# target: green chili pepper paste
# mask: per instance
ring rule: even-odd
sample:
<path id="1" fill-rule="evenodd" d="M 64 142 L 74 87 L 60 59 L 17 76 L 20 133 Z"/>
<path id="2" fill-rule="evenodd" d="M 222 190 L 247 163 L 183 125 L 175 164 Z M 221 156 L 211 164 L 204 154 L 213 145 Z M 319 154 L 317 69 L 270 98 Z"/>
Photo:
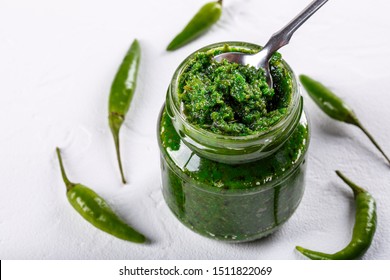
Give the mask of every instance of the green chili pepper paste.
<path id="1" fill-rule="evenodd" d="M 213 133 L 235 136 L 243 136 L 255 134 L 266 130 L 280 120 L 285 114 L 291 99 L 292 89 L 292 76 L 281 64 L 281 56 L 278 52 L 271 58 L 271 72 L 275 86 L 271 89 L 267 84 L 264 70 L 227 61 L 217 62 L 212 58 L 221 51 L 210 52 L 199 52 L 194 56 L 181 76 L 179 82 L 179 100 L 183 103 L 184 114 L 189 122 Z M 240 53 L 249 51 L 240 48 Z"/>

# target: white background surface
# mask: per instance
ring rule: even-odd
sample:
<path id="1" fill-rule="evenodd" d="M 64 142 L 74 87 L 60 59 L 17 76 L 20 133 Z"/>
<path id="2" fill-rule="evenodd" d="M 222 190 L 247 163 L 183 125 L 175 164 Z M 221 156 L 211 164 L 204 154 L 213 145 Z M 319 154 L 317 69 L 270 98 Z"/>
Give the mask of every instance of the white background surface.
<path id="1" fill-rule="evenodd" d="M 160 189 L 159 153 L 156 140 L 156 120 L 172 74 L 177 66 L 188 54 L 205 45 L 219 41 L 240 40 L 262 44 L 275 31 L 281 27 L 307 4 L 309 0 L 264 0 L 250 1 L 226 0 L 222 19 L 204 37 L 171 54 L 164 50 L 167 45 L 205 1 L 178 0 L 64 1 L 19 1 L 0 0 L 0 259 L 304 259 L 294 250 L 295 244 L 332 253 L 340 249 L 349 242 L 354 221 L 354 206 L 351 193 L 333 172 L 338 168 L 377 197 L 378 208 L 378 228 L 372 245 L 363 259 L 390 259 L 390 168 L 368 140 L 357 128 L 328 119 L 305 94 L 306 108 L 311 118 L 312 134 L 305 195 L 296 213 L 278 232 L 260 241 L 243 244 L 227 244 L 207 239 L 188 230 L 175 219 L 165 204 Z M 385 150 L 390 155 L 390 96 L 389 83 L 390 45 L 388 13 L 390 9 L 389 1 L 331 0 L 296 33 L 290 44 L 281 51 L 284 57 L 296 72 L 311 75 L 329 86 L 349 103 Z M 82 219 L 71 207 L 67 201 L 54 150 L 56 145 L 61 146 L 69 178 L 92 188 L 104 197 L 124 219 L 151 239 L 151 244 L 140 245 L 122 241 L 98 230 Z M 111 82 L 124 55 L 134 38 L 139 38 L 142 48 L 142 58 L 136 95 L 121 134 L 123 161 L 129 185 L 121 186 L 112 138 L 107 123 L 107 101 Z"/>

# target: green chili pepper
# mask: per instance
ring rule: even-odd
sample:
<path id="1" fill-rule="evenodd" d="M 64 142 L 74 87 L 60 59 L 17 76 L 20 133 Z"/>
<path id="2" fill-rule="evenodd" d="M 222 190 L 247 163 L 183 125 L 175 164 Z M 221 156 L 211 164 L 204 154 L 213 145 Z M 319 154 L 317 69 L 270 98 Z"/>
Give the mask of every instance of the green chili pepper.
<path id="1" fill-rule="evenodd" d="M 89 188 L 80 184 L 70 182 L 67 177 L 63 164 L 60 149 L 56 148 L 57 155 L 59 160 L 62 177 L 67 189 L 67 197 L 70 203 L 77 212 L 86 220 L 96 227 L 108 233 L 121 239 L 138 243 L 145 243 L 145 237 L 140 233 L 129 226 L 118 217 L 108 205 L 102 197 Z"/>
<path id="2" fill-rule="evenodd" d="M 374 236 L 377 222 L 376 205 L 375 199 L 365 190 L 358 186 L 343 175 L 340 171 L 336 171 L 337 175 L 353 190 L 355 199 L 356 207 L 355 224 L 353 230 L 352 238 L 349 244 L 342 250 L 333 254 L 328 254 L 310 250 L 297 246 L 296 249 L 308 258 L 315 260 L 341 260 L 356 259 L 362 257 L 364 253 L 368 250 Z"/>
<path id="3" fill-rule="evenodd" d="M 360 128 L 375 146 L 381 153 L 390 164 L 390 159 L 384 152 L 374 139 L 372 135 L 361 124 L 353 110 L 341 99 L 337 96 L 331 91 L 323 85 L 317 81 L 316 81 L 305 75 L 300 75 L 300 80 L 302 84 L 310 96 L 315 102 L 327 115 L 336 120 L 355 125 Z"/>
<path id="4" fill-rule="evenodd" d="M 118 70 L 112 84 L 109 99 L 109 124 L 114 140 L 116 151 L 122 182 L 126 184 L 121 161 L 119 139 L 119 132 L 130 106 L 135 90 L 137 77 L 140 61 L 141 51 L 140 46 L 137 40 L 134 40 Z"/>
<path id="5" fill-rule="evenodd" d="M 167 48 L 168 51 L 173 51 L 192 41 L 204 33 L 214 24 L 218 21 L 222 13 L 222 0 L 218 0 L 220 1 L 206 3 L 193 17 L 190 21 L 185 27 L 170 43 Z"/>

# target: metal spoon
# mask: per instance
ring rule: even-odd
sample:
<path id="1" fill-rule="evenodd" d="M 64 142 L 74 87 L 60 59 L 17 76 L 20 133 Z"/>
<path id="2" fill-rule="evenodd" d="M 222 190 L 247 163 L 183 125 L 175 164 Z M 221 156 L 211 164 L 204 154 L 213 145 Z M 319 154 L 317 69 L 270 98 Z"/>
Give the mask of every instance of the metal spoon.
<path id="1" fill-rule="evenodd" d="M 244 65 L 248 65 L 256 67 L 257 69 L 262 68 L 264 69 L 268 85 L 272 88 L 273 86 L 272 78 L 270 72 L 269 61 L 273 53 L 282 47 L 288 44 L 292 36 L 297 29 L 320 8 L 329 0 L 314 0 L 299 14 L 284 27 L 280 30 L 273 34 L 261 51 L 255 54 L 247 54 L 236 52 L 229 52 L 218 55 L 214 57 L 214 60 L 219 62 L 225 59 L 230 62 L 233 62 Z"/>

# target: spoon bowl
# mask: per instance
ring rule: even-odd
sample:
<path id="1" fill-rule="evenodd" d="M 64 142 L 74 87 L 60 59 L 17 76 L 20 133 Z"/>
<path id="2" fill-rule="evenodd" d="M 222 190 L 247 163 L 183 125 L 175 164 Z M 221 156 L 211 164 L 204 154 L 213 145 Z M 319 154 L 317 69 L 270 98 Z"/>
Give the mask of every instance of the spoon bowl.
<path id="1" fill-rule="evenodd" d="M 264 69 L 267 83 L 271 89 L 273 85 L 272 77 L 270 72 L 269 61 L 270 57 L 268 57 L 267 52 L 263 51 L 263 50 L 255 54 L 248 54 L 237 52 L 231 52 L 223 53 L 213 57 L 214 60 L 218 62 L 222 62 L 222 60 L 227 60 L 227 61 L 239 64 L 252 66 L 257 69 L 261 68 Z"/>

